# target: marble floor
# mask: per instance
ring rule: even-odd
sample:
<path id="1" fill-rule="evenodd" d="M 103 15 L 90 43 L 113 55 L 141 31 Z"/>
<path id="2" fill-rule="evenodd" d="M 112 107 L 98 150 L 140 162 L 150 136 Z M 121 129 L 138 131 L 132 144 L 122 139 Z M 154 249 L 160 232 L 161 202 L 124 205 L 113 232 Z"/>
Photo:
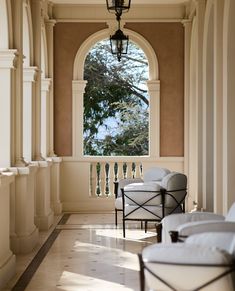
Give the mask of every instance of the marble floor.
<path id="1" fill-rule="evenodd" d="M 17 273 L 15 277 L 8 285 L 5 291 L 10 290 L 46 291 L 59 290 L 76 291 L 74 290 L 92 291 L 96 290 L 104 291 L 139 290 L 139 267 L 137 254 L 146 246 L 156 242 L 156 230 L 150 226 L 147 233 L 140 229 L 140 223 L 128 223 L 126 233 L 126 238 L 123 240 L 121 222 L 116 229 L 114 222 L 114 214 L 98 214 L 88 213 L 86 214 L 67 214 L 58 224 L 59 218 L 56 220 L 54 225 L 49 232 L 40 234 L 41 238 L 41 244 L 30 254 L 17 256 Z M 41 261 L 35 256 L 39 251 L 41 246 L 46 244 L 46 238 L 54 236 L 47 250 L 43 250 L 44 256 Z M 28 281 L 27 286 L 21 285 L 19 278 L 23 274 Z M 35 272 L 31 279 L 28 272 L 32 274 L 31 265 L 36 261 Z M 27 266 L 29 265 L 27 272 L 23 273 Z"/>

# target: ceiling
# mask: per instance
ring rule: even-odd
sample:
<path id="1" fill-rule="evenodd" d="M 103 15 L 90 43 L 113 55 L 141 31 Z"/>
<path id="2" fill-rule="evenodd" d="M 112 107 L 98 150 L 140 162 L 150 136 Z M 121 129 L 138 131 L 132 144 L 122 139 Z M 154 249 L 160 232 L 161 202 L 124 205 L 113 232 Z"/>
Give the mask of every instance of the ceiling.
<path id="1" fill-rule="evenodd" d="M 190 0 L 132 0 L 132 4 L 170 4 L 182 4 L 187 2 Z M 80 4 L 84 5 L 93 4 L 104 4 L 107 2 L 104 0 L 51 0 L 53 3 L 58 4 Z"/>

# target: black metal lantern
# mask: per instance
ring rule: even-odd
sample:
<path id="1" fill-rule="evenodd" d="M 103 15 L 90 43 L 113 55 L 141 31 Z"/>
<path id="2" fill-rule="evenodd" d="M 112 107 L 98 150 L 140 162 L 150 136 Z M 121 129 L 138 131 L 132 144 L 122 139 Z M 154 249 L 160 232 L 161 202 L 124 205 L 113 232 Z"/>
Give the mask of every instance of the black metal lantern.
<path id="1" fill-rule="evenodd" d="M 123 54 L 127 54 L 129 41 L 129 37 L 125 35 L 124 34 L 120 28 L 115 32 L 115 34 L 111 36 L 110 35 L 110 40 L 111 50 L 112 54 L 113 54 L 117 55 L 118 61 L 120 61 Z"/>
<path id="2" fill-rule="evenodd" d="M 124 12 L 128 12 L 129 8 L 130 10 L 131 0 L 106 0 L 107 8 L 109 12 L 118 14 L 119 16 Z"/>

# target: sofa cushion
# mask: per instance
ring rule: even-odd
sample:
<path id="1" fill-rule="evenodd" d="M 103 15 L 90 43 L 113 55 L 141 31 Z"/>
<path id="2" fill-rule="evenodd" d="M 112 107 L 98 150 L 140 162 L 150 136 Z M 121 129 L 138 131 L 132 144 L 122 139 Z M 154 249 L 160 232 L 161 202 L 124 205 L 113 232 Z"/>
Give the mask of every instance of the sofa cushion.
<path id="1" fill-rule="evenodd" d="M 146 171 L 144 175 L 144 179 L 143 177 L 144 182 L 155 181 L 161 181 L 163 178 L 164 177 L 170 173 L 170 170 L 166 169 L 167 168 L 154 167 L 152 168 L 151 168 L 147 170 Z"/>

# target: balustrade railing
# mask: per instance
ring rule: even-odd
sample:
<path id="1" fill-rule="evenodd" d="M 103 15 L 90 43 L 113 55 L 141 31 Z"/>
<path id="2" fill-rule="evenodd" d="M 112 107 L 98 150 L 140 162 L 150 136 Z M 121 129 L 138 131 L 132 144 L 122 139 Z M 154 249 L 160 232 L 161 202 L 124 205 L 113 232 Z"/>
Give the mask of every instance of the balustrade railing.
<path id="1" fill-rule="evenodd" d="M 90 165 L 90 196 L 95 197 L 112 197 L 114 194 L 114 182 L 124 178 L 124 179 L 135 178 L 141 178 L 143 173 L 142 162 L 92 162 Z"/>

